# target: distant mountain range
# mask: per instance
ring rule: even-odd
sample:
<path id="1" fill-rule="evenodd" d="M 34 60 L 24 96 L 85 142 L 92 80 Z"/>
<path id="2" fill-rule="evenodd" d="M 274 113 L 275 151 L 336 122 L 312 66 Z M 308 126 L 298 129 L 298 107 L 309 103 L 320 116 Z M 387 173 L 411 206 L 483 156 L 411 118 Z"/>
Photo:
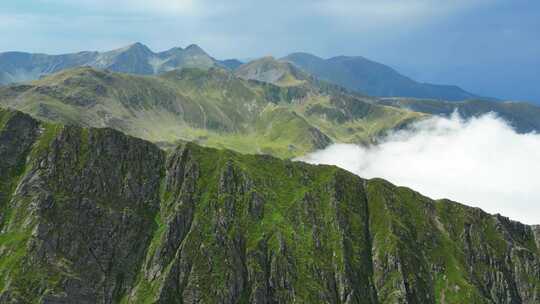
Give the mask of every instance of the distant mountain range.
<path id="1" fill-rule="evenodd" d="M 489 98 L 485 99 L 471 95 L 464 101 L 450 101 L 431 98 L 397 97 L 389 97 L 373 98 L 373 102 L 377 104 L 394 107 L 425 114 L 443 116 L 448 116 L 457 111 L 464 119 L 493 112 L 510 123 L 518 133 L 540 132 L 540 107 L 526 102 L 495 101 Z M 235 70 L 235 74 L 240 78 L 270 83 L 280 86 L 291 87 L 314 82 L 326 83 L 325 81 L 307 72 L 294 63 L 285 59 L 275 59 L 271 57 L 264 57 L 245 64 Z"/>
<path id="2" fill-rule="evenodd" d="M 169 146 L 180 140 L 197 142 L 202 145 L 235 150 L 243 153 L 268 154 L 284 158 L 292 158 L 324 147 L 331 143 L 373 143 L 388 130 L 401 128 L 414 121 L 433 115 L 448 115 L 456 111 L 466 118 L 492 112 L 509 121 L 518 132 L 540 131 L 540 107 L 525 103 L 506 103 L 473 99 L 461 102 L 401 97 L 376 98 L 361 94 L 316 77 L 289 60 L 266 57 L 243 64 L 235 60 L 218 61 L 193 44 L 185 49 L 177 48 L 155 54 L 142 44 L 135 44 L 112 52 L 53 56 L 41 55 L 27 55 L 26 65 L 14 61 L 2 62 L 1 66 L 26 66 L 25 76 L 41 76 L 38 80 L 23 84 L 13 84 L 0 88 L 0 106 L 17 109 L 49 122 L 58 122 L 89 127 L 111 127 L 131 135 Z M 27 73 L 31 69 L 28 61 L 39 67 L 39 73 Z M 76 63 L 95 66 L 67 68 Z"/>
<path id="3" fill-rule="evenodd" d="M 87 66 L 99 69 L 107 69 L 112 71 L 135 74 L 148 75 L 154 75 L 185 67 L 195 67 L 205 69 L 216 66 L 233 69 L 239 66 L 241 62 L 234 60 L 219 61 L 210 56 L 197 45 L 191 45 L 185 48 L 176 47 L 166 51 L 155 53 L 146 46 L 140 43 L 133 44 L 116 50 L 104 52 L 94 52 L 86 51 L 78 53 L 59 55 L 34 54 L 18 52 L 12 52 L 0 53 L 0 84 L 5 84 L 30 81 L 62 70 L 76 67 Z"/>
<path id="4" fill-rule="evenodd" d="M 59 55 L 34 54 L 18 52 L 0 53 L 0 84 L 5 84 L 30 81 L 65 69 L 83 66 L 87 66 L 99 69 L 107 69 L 118 72 L 147 75 L 155 75 L 181 68 L 190 67 L 205 69 L 212 67 L 220 67 L 232 70 L 238 70 L 238 75 L 244 78 L 257 79 L 262 81 L 269 80 L 274 83 L 278 74 L 273 74 L 276 70 L 265 75 L 261 75 L 252 69 L 254 65 L 242 65 L 241 61 L 234 59 L 218 60 L 209 55 L 197 45 L 191 45 L 185 48 L 176 47 L 166 51 L 155 53 L 146 46 L 139 42 L 122 48 L 105 52 L 94 52 L 86 51 L 78 53 Z M 453 85 L 439 85 L 417 82 L 399 73 L 388 66 L 360 57 L 350 57 L 342 56 L 325 59 L 306 53 L 294 53 L 279 60 L 279 64 L 285 67 L 284 62 L 292 63 L 303 71 L 323 80 L 339 85 L 350 90 L 372 96 L 387 97 L 402 97 L 425 98 L 452 101 L 458 101 L 480 97 Z M 269 58 L 254 61 L 259 65 L 264 62 L 269 65 Z"/>
<path id="5" fill-rule="evenodd" d="M 420 83 L 402 75 L 390 67 L 358 56 L 353 57 L 341 56 L 325 59 L 306 53 L 294 53 L 281 59 L 293 63 L 304 70 L 321 79 L 329 81 L 351 90 L 364 93 L 372 96 L 389 97 L 404 97 L 427 98 L 437 99 L 451 101 L 457 101 L 476 98 L 480 97 L 464 90 L 457 86 L 449 85 L 440 85 L 425 83 Z"/>

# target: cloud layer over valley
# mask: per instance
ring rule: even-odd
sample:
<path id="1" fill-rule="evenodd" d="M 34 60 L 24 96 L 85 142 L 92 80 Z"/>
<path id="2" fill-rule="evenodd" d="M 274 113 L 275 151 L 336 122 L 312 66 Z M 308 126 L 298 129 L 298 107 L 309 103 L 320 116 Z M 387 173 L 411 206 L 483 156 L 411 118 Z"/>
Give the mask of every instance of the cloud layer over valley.
<path id="1" fill-rule="evenodd" d="M 479 207 L 490 213 L 500 213 L 513 219 L 529 224 L 540 224 L 540 134 L 518 134 L 503 120 L 493 114 L 489 114 L 466 121 L 455 115 L 450 118 L 436 117 L 416 124 L 409 129 L 390 134 L 377 145 L 368 147 L 345 144 L 336 144 L 307 156 L 301 160 L 311 163 L 320 164 L 333 164 L 366 178 L 382 177 L 397 185 L 410 187 L 434 199 L 447 198 L 472 206 Z"/>

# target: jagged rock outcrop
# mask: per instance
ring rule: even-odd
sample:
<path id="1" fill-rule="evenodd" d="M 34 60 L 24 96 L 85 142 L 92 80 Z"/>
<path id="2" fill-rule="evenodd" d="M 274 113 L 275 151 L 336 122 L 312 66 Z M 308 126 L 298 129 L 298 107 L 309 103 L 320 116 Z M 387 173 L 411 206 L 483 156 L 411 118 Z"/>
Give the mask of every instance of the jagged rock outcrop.
<path id="1" fill-rule="evenodd" d="M 540 296 L 540 272 L 539 229 L 449 201 L 433 201 L 409 189 L 394 186 L 382 180 L 365 180 L 334 167 L 309 165 L 262 156 L 241 155 L 230 151 L 205 148 L 189 143 L 180 145 L 167 154 L 152 144 L 109 129 L 87 129 L 40 123 L 19 112 L 0 111 L 0 282 L 0 303 L 452 303 L 538 303 Z"/>

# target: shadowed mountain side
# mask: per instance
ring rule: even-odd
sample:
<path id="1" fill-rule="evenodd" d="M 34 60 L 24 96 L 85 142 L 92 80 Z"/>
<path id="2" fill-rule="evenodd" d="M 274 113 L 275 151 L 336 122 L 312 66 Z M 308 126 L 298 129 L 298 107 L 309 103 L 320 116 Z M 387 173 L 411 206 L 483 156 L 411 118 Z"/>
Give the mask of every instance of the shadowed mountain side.
<path id="1" fill-rule="evenodd" d="M 450 201 L 434 201 L 410 189 L 395 186 L 381 179 L 366 180 L 335 167 L 310 165 L 266 156 L 242 155 L 229 151 L 201 147 L 191 143 L 181 145 L 166 153 L 153 144 L 110 129 L 88 129 L 39 122 L 20 112 L 0 110 L 0 302 L 5 303 L 407 303 L 459 303 L 534 304 L 540 300 L 540 257 L 538 229 Z"/>
<path id="2" fill-rule="evenodd" d="M 420 83 L 400 74 L 390 67 L 367 59 L 359 56 L 355 57 L 341 56 L 325 59 L 306 53 L 293 53 L 281 59 L 290 62 L 316 77 L 336 84 L 351 90 L 364 93 L 371 96 L 390 97 L 394 97 L 398 96 L 405 97 L 428 98 L 456 101 L 479 97 L 456 86 L 450 85 L 438 85 L 426 83 Z"/>

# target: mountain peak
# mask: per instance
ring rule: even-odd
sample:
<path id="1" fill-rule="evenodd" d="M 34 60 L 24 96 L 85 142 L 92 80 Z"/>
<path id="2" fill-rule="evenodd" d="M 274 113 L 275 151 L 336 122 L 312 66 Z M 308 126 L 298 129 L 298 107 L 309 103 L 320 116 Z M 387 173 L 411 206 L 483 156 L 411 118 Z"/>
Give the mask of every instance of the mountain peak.
<path id="1" fill-rule="evenodd" d="M 387 97 L 399 96 L 404 97 L 429 98 L 456 101 L 465 100 L 477 96 L 455 86 L 437 85 L 417 82 L 406 76 L 401 74 L 391 67 L 368 59 L 361 56 L 336 56 L 328 59 L 324 59 L 305 53 L 293 53 L 283 59 L 293 63 L 296 66 L 318 78 L 336 84 L 352 91 L 359 92 L 372 96 Z"/>
<path id="2" fill-rule="evenodd" d="M 145 45 L 139 42 L 136 42 L 130 45 L 125 48 L 127 50 L 133 50 L 145 52 L 152 53 L 152 51 Z"/>
<path id="3" fill-rule="evenodd" d="M 186 52 L 195 53 L 199 53 L 206 54 L 206 52 L 200 47 L 196 44 L 192 44 L 188 46 L 185 49 Z"/>
<path id="4" fill-rule="evenodd" d="M 173 69 L 190 67 L 203 69 L 207 69 L 216 65 L 219 62 L 213 58 L 209 55 L 201 48 L 197 44 L 192 44 L 183 49 L 179 47 L 173 48 L 169 50 L 158 54 L 164 61 L 166 59 L 165 66 L 159 70 L 163 72 L 169 71 Z"/>
<path id="5" fill-rule="evenodd" d="M 301 52 L 294 52 L 296 53 L 292 53 L 287 56 L 280 59 L 291 63 L 299 67 L 306 66 L 321 65 L 325 61 L 324 59 L 309 53 Z"/>
<path id="6" fill-rule="evenodd" d="M 363 61 L 369 62 L 377 64 L 382 65 L 382 64 L 368 59 L 362 56 L 353 56 L 341 55 L 337 55 L 339 56 L 335 56 L 328 59 L 329 61 L 333 60 L 340 61 L 352 60 Z"/>
<path id="7" fill-rule="evenodd" d="M 130 45 L 132 47 L 146 47 L 145 45 L 140 42 L 136 42 Z"/>
<path id="8" fill-rule="evenodd" d="M 270 56 L 265 56 L 251 61 L 243 65 L 246 66 L 250 66 L 254 67 L 264 65 L 269 65 L 279 67 L 277 66 L 285 67 L 285 66 L 288 62 L 277 59 L 275 57 L 268 55 Z"/>
<path id="9" fill-rule="evenodd" d="M 145 54 L 143 55 L 152 54 L 154 53 L 145 45 L 139 42 L 136 42 L 121 48 L 107 52 L 103 53 L 104 54 L 118 55 L 119 54 L 128 53 Z"/>
<path id="10" fill-rule="evenodd" d="M 324 59 L 318 56 L 314 55 L 310 53 L 304 52 L 295 52 L 293 53 L 292 53 L 283 58 L 283 59 L 292 58 L 304 58 L 311 59 L 324 60 Z"/>
<path id="11" fill-rule="evenodd" d="M 253 60 L 253 62 L 260 61 L 277 61 L 277 59 L 271 55 L 266 55 L 268 56 L 264 56 L 259 59 Z"/>
<path id="12" fill-rule="evenodd" d="M 252 61 L 241 66 L 237 69 L 236 74 L 237 76 L 245 79 L 256 80 L 271 83 L 280 86 L 295 86 L 303 84 L 309 76 L 297 68 L 288 61 L 278 60 L 271 56 L 267 56 Z"/>

